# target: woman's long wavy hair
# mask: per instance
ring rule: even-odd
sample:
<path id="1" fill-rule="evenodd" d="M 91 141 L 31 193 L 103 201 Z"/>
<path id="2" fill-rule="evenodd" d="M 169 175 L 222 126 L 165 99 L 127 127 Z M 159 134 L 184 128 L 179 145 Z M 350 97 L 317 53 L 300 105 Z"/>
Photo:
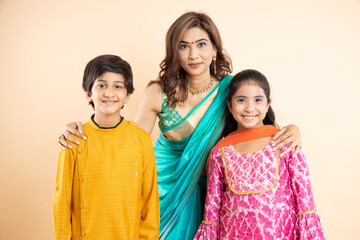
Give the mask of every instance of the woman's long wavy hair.
<path id="1" fill-rule="evenodd" d="M 245 83 L 252 82 L 262 88 L 265 94 L 267 101 L 267 103 L 271 103 L 270 94 L 271 95 L 269 82 L 268 82 L 266 77 L 260 72 L 256 70 L 251 69 L 247 69 L 240 72 L 235 75 L 232 79 L 228 87 L 228 94 L 227 101 L 230 105 L 233 97 L 239 88 Z M 238 123 L 237 123 L 229 109 L 227 107 L 226 112 L 224 135 L 225 136 L 232 132 L 236 131 L 238 127 Z M 263 121 L 263 125 L 270 125 L 277 126 L 275 119 L 275 114 L 270 104 L 270 106 Z"/>
<path id="2" fill-rule="evenodd" d="M 166 35 L 166 55 L 164 59 L 160 64 L 159 80 L 152 81 L 148 84 L 159 83 L 163 92 L 168 96 L 168 100 L 167 104 L 175 107 L 177 103 L 183 102 L 187 99 L 188 93 L 188 84 L 185 70 L 181 67 L 179 57 L 179 47 L 182 36 L 187 30 L 192 28 L 197 27 L 203 30 L 207 33 L 210 40 L 216 51 L 216 65 L 214 68 L 214 60 L 210 66 L 210 74 L 218 80 L 220 81 L 227 75 L 232 72 L 232 65 L 230 57 L 226 55 L 222 45 L 220 34 L 216 26 L 209 16 L 203 13 L 191 12 L 187 12 L 179 17 L 170 27 Z M 216 74 L 214 70 L 216 66 Z"/>

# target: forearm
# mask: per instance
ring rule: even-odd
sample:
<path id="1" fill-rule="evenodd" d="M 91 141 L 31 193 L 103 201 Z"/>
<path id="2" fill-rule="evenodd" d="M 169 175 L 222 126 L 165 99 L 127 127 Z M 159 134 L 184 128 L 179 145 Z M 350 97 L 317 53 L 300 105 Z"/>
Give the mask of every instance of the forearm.
<path id="1" fill-rule="evenodd" d="M 154 154 L 150 139 L 146 142 L 147 148 L 145 155 L 146 158 L 145 163 L 145 167 L 143 175 L 142 188 L 141 212 L 140 233 L 140 239 L 158 239 L 159 235 L 160 219 L 160 212 L 159 197 L 157 181 L 156 167 L 156 163 Z"/>
<path id="2" fill-rule="evenodd" d="M 204 216 L 202 223 L 200 226 L 194 239 L 198 240 L 203 239 L 219 239 L 220 229 L 220 221 L 219 223 L 221 204 L 222 204 L 223 174 L 222 170 L 221 170 L 219 158 L 220 156 L 213 152 L 211 155 L 209 162 L 209 169 L 207 177 L 208 179 L 207 191 L 205 207 Z"/>
<path id="3" fill-rule="evenodd" d="M 204 217 L 203 222 L 207 224 L 213 224 L 218 225 L 219 223 L 221 204 L 222 206 L 222 197 L 224 185 L 224 181 L 223 172 L 221 168 L 221 155 L 213 153 L 209 161 L 209 169 L 207 179 L 208 179 L 207 188 L 207 193 L 206 197 Z"/>
<path id="4" fill-rule="evenodd" d="M 71 239 L 72 235 L 71 217 L 72 213 L 72 207 L 71 209 L 72 201 L 72 195 L 73 175 L 74 163 L 70 149 L 60 151 L 58 162 L 58 168 L 55 188 L 54 199 L 53 211 L 54 227 L 54 235 L 56 240 L 60 240 Z"/>
<path id="5" fill-rule="evenodd" d="M 153 184 L 148 184 L 143 187 L 149 189 L 144 189 L 144 193 L 142 197 L 142 203 L 140 227 L 140 239 L 158 239 L 159 235 L 160 217 L 159 195 L 157 186 L 156 179 L 148 179 L 148 181 Z"/>
<path id="6" fill-rule="evenodd" d="M 312 192 L 310 179 L 309 172 L 304 155 L 301 151 L 293 157 L 290 157 L 288 165 L 289 173 L 291 181 L 291 185 L 294 196 L 296 211 L 298 215 L 313 211 L 315 210 L 315 204 Z"/>

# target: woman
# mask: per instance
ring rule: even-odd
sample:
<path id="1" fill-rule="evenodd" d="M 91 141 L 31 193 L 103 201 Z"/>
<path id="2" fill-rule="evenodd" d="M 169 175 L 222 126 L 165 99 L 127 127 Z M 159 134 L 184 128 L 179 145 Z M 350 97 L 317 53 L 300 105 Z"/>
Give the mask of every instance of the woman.
<path id="1" fill-rule="evenodd" d="M 198 183 L 205 163 L 210 150 L 222 136 L 226 106 L 227 88 L 232 76 L 228 75 L 231 71 L 231 61 L 222 48 L 221 38 L 217 28 L 211 19 L 205 14 L 193 12 L 188 12 L 179 17 L 170 27 L 166 36 L 166 56 L 160 65 L 161 69 L 158 80 L 150 82 L 141 99 L 135 121 L 150 134 L 155 124 L 156 117 L 159 116 L 159 124 L 161 133 L 154 149 L 156 155 L 161 214 L 160 239 L 193 239 L 202 218 L 199 187 Z M 291 126 L 285 128 L 275 136 L 276 142 L 280 147 L 292 141 L 292 146 L 288 151 L 301 143 L 300 134 L 296 126 Z M 82 123 L 69 123 L 60 139 L 60 143 L 64 146 L 68 146 L 64 138 L 72 141 L 71 133 L 80 137 L 83 137 L 76 129 L 82 130 Z"/>

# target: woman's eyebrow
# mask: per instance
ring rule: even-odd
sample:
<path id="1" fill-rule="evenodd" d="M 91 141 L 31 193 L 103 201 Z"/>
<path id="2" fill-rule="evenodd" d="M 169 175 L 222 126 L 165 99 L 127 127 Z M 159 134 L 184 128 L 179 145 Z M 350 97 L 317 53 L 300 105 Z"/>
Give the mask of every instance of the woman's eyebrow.
<path id="1" fill-rule="evenodd" d="M 202 38 L 197 40 L 196 39 L 195 43 L 198 42 L 203 41 L 207 41 L 208 43 L 208 40 L 204 38 Z M 180 43 L 190 44 L 191 43 L 183 40 L 182 41 L 181 39 Z"/>

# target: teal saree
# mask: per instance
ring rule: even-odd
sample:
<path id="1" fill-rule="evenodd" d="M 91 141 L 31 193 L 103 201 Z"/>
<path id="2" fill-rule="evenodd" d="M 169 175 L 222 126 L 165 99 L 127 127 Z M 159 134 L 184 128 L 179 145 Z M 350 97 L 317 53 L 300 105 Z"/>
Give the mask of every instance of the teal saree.
<path id="1" fill-rule="evenodd" d="M 206 162 L 209 153 L 211 149 L 217 142 L 221 138 L 224 125 L 227 91 L 227 87 L 232 77 L 227 75 L 186 117 L 182 118 L 178 115 L 175 109 L 167 109 L 166 116 L 159 114 L 159 123 L 161 134 L 154 148 L 157 164 L 157 172 L 160 201 L 160 239 L 166 239 L 170 240 L 181 239 L 193 239 L 200 224 L 203 216 L 202 215 L 198 182 Z"/>

